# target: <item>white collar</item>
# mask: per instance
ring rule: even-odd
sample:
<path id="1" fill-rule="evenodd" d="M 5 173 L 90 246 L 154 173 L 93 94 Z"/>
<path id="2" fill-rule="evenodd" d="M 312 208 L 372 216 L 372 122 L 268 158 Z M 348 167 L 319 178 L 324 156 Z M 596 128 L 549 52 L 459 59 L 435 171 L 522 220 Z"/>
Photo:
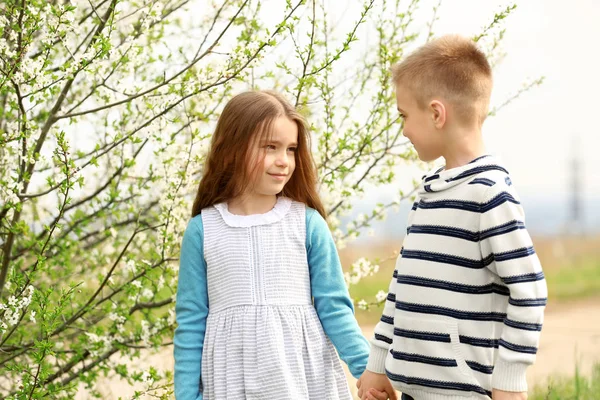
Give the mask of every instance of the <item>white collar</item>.
<path id="1" fill-rule="evenodd" d="M 219 212 L 226 224 L 232 227 L 247 227 L 272 224 L 282 220 L 289 210 L 291 208 L 292 200 L 286 197 L 279 196 L 275 205 L 270 211 L 262 214 L 240 215 L 232 214 L 229 210 L 226 202 L 215 204 L 214 206 Z"/>

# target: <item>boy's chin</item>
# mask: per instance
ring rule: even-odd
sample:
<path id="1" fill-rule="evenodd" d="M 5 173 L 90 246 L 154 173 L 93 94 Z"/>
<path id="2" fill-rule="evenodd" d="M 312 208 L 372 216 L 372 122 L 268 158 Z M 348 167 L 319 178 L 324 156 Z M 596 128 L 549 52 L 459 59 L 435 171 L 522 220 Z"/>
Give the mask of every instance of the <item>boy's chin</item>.
<path id="1" fill-rule="evenodd" d="M 425 162 L 432 162 L 438 160 L 438 159 L 443 156 L 437 151 L 436 150 L 424 151 L 421 148 L 421 151 L 415 147 L 414 149 L 420 161 Z"/>
<path id="2" fill-rule="evenodd" d="M 438 159 L 441 156 L 437 156 L 428 154 L 422 154 L 418 152 L 417 153 L 418 157 L 421 161 L 426 162 L 432 162 Z"/>

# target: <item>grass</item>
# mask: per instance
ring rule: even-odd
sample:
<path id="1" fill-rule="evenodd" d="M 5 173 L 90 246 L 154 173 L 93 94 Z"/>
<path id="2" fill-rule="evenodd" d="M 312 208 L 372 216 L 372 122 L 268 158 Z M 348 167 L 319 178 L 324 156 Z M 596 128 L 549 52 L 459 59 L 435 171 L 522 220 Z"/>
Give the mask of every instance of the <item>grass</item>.
<path id="1" fill-rule="evenodd" d="M 582 260 L 577 264 L 572 264 L 556 270 L 549 271 L 546 276 L 550 300 L 559 301 L 578 299 L 600 294 L 600 258 L 590 258 Z"/>
<path id="2" fill-rule="evenodd" d="M 596 400 L 600 399 L 600 363 L 596 363 L 593 368 L 591 377 L 589 378 L 581 375 L 577 367 L 575 371 L 575 376 L 571 377 L 559 377 L 550 379 L 547 385 L 543 386 L 536 386 L 533 391 L 529 396 L 529 400 Z"/>

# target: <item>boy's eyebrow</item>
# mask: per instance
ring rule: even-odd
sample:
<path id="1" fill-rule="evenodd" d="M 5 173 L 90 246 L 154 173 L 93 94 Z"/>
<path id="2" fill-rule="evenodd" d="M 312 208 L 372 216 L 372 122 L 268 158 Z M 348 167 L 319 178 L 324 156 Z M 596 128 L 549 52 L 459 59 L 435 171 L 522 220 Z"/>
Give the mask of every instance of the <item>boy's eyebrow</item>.
<path id="1" fill-rule="evenodd" d="M 404 111 L 399 107 L 397 107 L 397 109 L 400 113 L 404 113 Z"/>

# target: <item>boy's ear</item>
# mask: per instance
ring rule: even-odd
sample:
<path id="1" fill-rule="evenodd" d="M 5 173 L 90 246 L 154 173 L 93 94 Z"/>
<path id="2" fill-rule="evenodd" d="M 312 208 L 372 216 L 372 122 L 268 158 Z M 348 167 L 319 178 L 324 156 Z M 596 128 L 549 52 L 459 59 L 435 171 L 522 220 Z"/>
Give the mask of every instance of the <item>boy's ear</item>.
<path id="1" fill-rule="evenodd" d="M 443 103 L 437 100 L 432 100 L 430 104 L 431 115 L 433 122 L 434 126 L 438 129 L 442 129 L 445 124 L 447 116 L 447 112 L 446 108 Z"/>

